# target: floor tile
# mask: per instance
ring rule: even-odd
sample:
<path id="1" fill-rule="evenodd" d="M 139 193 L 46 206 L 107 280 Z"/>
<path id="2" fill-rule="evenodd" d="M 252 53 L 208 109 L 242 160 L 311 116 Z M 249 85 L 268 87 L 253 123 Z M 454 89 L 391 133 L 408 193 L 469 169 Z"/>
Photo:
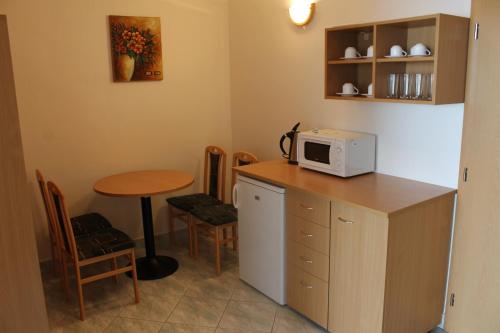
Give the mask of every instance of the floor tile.
<path id="1" fill-rule="evenodd" d="M 165 322 L 178 302 L 181 296 L 177 295 L 173 295 L 168 297 L 160 297 L 141 293 L 140 302 L 136 304 L 132 302 L 124 306 L 120 314 L 121 317 L 154 321 L 161 322 Z"/>
<path id="2" fill-rule="evenodd" d="M 210 298 L 195 298 L 183 296 L 168 319 L 168 322 L 173 323 L 178 323 L 189 324 L 196 323 L 201 326 L 216 327 L 223 313 L 228 301 Z"/>
<path id="3" fill-rule="evenodd" d="M 275 321 L 272 332 L 275 333 L 327 333 L 327 331 L 322 328 L 289 308 L 284 306 L 278 308 Z"/>
<path id="4" fill-rule="evenodd" d="M 231 299 L 235 301 L 246 301 L 257 302 L 274 303 L 272 300 L 254 288 L 244 282 L 239 280 L 233 290 L 232 294 Z"/>
<path id="5" fill-rule="evenodd" d="M 276 318 L 272 332 L 275 333 L 326 333 L 327 331 L 316 325 L 312 323 L 305 320 L 293 320 L 281 318 Z"/>
<path id="6" fill-rule="evenodd" d="M 264 332 L 271 332 L 276 314 L 276 307 L 274 304 L 264 303 L 230 301 L 227 307 L 219 326 L 223 328 L 246 330 L 252 330 Z"/>
<path id="7" fill-rule="evenodd" d="M 109 316 L 103 315 L 94 315 L 86 317 L 85 321 L 81 321 L 73 316 L 67 316 L 62 319 L 60 317 L 58 322 L 51 320 L 50 331 L 56 333 L 64 333 L 68 332 L 83 333 L 89 332 L 87 333 L 101 332 L 110 325 L 114 318 Z"/>
<path id="8" fill-rule="evenodd" d="M 149 295 L 157 296 L 166 298 L 173 296 L 183 296 L 189 284 L 187 281 L 184 281 L 176 276 L 172 275 L 159 280 L 145 281 L 139 281 L 139 288 L 140 292 Z"/>
<path id="9" fill-rule="evenodd" d="M 232 287 L 220 279 L 214 278 L 210 278 L 198 281 L 193 283 L 188 289 L 185 296 L 202 298 L 203 297 L 220 299 L 227 300 L 231 298 L 232 291 Z"/>
<path id="10" fill-rule="evenodd" d="M 216 329 L 215 333 L 263 333 L 259 331 L 250 330 L 246 329 L 234 329 L 220 328 L 220 327 Z"/>
<path id="11" fill-rule="evenodd" d="M 111 323 L 103 332 L 108 333 L 158 333 L 162 325 L 161 323 L 149 321 L 133 319 L 123 318 L 118 318 L 114 319 Z"/>
<path id="12" fill-rule="evenodd" d="M 162 327 L 159 333 L 213 333 L 215 329 L 214 328 L 206 327 L 196 326 L 181 324 L 166 323 Z"/>

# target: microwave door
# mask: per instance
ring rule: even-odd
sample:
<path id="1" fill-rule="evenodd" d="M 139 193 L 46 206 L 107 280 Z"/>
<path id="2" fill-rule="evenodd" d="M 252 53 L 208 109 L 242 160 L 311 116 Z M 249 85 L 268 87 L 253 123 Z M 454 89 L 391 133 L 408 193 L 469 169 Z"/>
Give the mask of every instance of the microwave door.
<path id="1" fill-rule="evenodd" d="M 330 152 L 331 148 L 331 142 L 318 141 L 314 140 L 306 140 L 304 143 L 304 158 L 309 164 L 324 168 L 330 168 L 331 162 L 331 156 Z"/>

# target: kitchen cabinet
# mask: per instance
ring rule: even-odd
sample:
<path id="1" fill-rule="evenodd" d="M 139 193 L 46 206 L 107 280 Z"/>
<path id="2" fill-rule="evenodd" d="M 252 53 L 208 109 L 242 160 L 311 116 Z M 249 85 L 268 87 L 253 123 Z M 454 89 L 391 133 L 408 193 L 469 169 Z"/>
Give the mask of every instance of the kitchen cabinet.
<path id="1" fill-rule="evenodd" d="M 463 103 L 464 99 L 467 56 L 469 18 L 440 14 L 424 16 L 362 24 L 334 27 L 325 29 L 325 98 L 364 101 L 388 102 L 422 104 L 440 104 Z M 434 75 L 434 81 L 432 85 L 432 96 L 429 100 L 425 99 L 400 99 L 388 97 L 388 85 L 387 78 L 389 73 L 426 73 Z M 432 53 L 427 57 L 408 57 L 386 58 L 392 45 L 399 45 L 409 52 L 410 48 L 417 43 L 422 43 L 428 47 Z M 336 95 L 342 91 L 342 85 L 347 82 L 352 83 L 359 88 L 360 93 L 366 93 L 369 83 L 373 84 L 374 97 L 369 97 L 358 95 L 349 97 Z M 346 47 L 354 47 L 364 55 L 369 45 L 373 45 L 373 57 L 367 58 L 342 59 Z"/>
<path id="2" fill-rule="evenodd" d="M 440 323 L 444 301 L 453 209 L 456 190 L 406 179 L 373 173 L 350 178 L 341 178 L 300 168 L 281 161 L 269 161 L 247 166 L 234 168 L 241 174 L 286 187 L 286 205 L 287 305 L 330 331 L 336 333 L 420 333 L 429 331 Z"/>
<path id="3" fill-rule="evenodd" d="M 499 197 L 500 189 L 500 115 L 498 103 L 498 88 L 497 79 L 500 75 L 500 64 L 495 55 L 500 53 L 500 44 L 498 40 L 498 32 L 500 28 L 500 0 L 473 0 L 472 5 L 472 25 L 470 31 L 469 66 L 464 117 L 462 147 L 460 169 L 463 176 L 459 178 L 456 221 L 445 326 L 446 331 L 452 333 L 487 332 L 500 332 L 500 258 L 500 225 L 499 221 L 500 213 Z"/>
<path id="4" fill-rule="evenodd" d="M 9 41 L 6 16 L 0 14 L 0 156 L 0 266 L 2 271 L 0 275 L 0 332 L 49 332 L 49 328 L 40 270 L 40 264 L 38 259 L 33 217 L 31 209 L 33 193 L 29 190 L 24 159 L 21 135 Z"/>

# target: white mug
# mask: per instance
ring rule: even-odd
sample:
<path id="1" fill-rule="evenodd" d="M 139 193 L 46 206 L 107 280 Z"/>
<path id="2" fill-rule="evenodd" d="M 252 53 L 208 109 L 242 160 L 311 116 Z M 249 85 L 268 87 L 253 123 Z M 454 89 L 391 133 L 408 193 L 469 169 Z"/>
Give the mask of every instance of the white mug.
<path id="1" fill-rule="evenodd" d="M 359 90 L 351 83 L 344 83 L 342 87 L 342 93 L 345 94 L 359 94 Z"/>
<path id="2" fill-rule="evenodd" d="M 361 57 L 361 55 L 357 50 L 355 47 L 347 47 L 345 50 L 345 58 L 356 58 Z"/>
<path id="3" fill-rule="evenodd" d="M 407 56 L 407 52 L 399 45 L 393 45 L 390 49 L 390 56 L 394 57 L 398 57 Z"/>
<path id="4" fill-rule="evenodd" d="M 410 50 L 410 54 L 413 55 L 418 56 L 431 55 L 431 52 L 424 44 L 420 43 L 416 43 Z"/>
<path id="5" fill-rule="evenodd" d="M 366 58 L 367 57 L 373 57 L 373 47 L 374 46 L 370 45 L 367 50 Z"/>
<path id="6" fill-rule="evenodd" d="M 369 96 L 373 95 L 373 86 L 371 82 L 368 86 L 368 87 L 367 95 L 371 95 Z"/>

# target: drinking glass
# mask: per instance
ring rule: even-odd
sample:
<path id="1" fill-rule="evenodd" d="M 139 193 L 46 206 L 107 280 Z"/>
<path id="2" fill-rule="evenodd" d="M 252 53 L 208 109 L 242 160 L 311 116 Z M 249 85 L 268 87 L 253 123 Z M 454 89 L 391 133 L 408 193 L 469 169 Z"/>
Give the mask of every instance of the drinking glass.
<path id="1" fill-rule="evenodd" d="M 434 74 L 432 73 L 428 73 L 423 75 L 423 99 L 430 100 L 432 100 L 432 95 L 434 80 Z"/>
<path id="2" fill-rule="evenodd" d="M 400 75 L 401 74 L 391 73 L 388 75 L 388 92 L 387 97 L 390 98 L 398 98 L 399 77 Z"/>
<path id="3" fill-rule="evenodd" d="M 405 73 L 401 75 L 400 81 L 399 98 L 402 99 L 410 99 L 412 96 L 412 84 L 414 76 L 413 74 Z"/>
<path id="4" fill-rule="evenodd" d="M 412 95 L 412 99 L 414 99 L 419 100 L 424 99 L 424 75 L 426 74 L 417 73 L 415 75 L 414 73 L 414 78 L 412 81 L 412 90 L 413 94 Z"/>

